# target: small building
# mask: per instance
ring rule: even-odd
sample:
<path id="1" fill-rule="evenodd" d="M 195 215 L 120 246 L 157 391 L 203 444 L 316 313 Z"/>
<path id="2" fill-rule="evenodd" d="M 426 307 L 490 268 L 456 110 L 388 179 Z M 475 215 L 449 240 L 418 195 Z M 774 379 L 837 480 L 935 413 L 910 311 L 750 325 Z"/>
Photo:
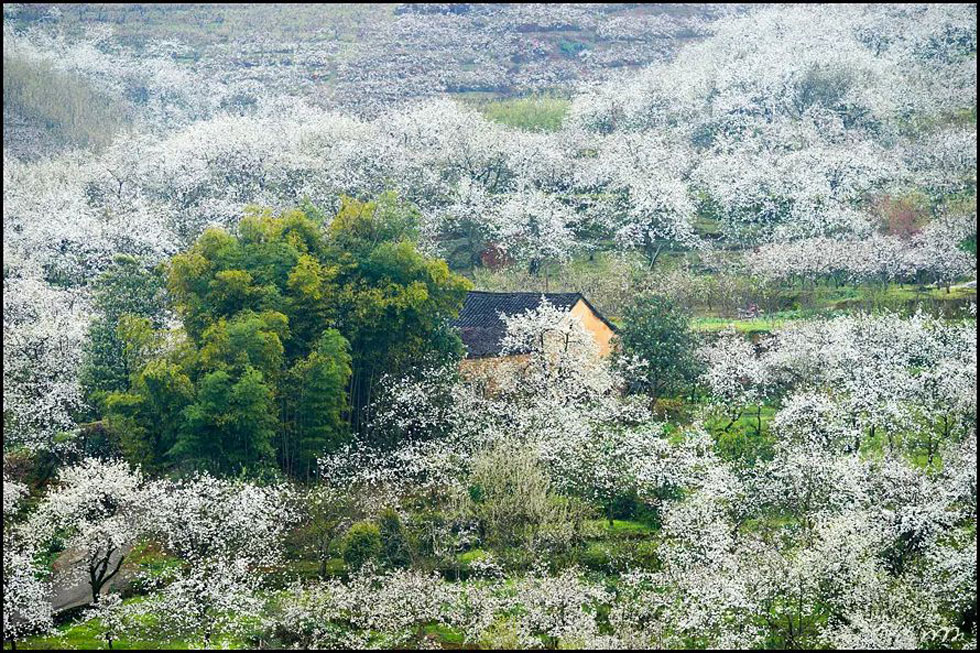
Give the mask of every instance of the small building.
<path id="1" fill-rule="evenodd" d="M 459 315 L 454 324 L 459 330 L 466 352 L 464 368 L 474 369 L 515 357 L 501 356 L 502 342 L 506 332 L 506 326 L 500 315 L 514 316 L 539 307 L 543 299 L 559 310 L 564 310 L 579 318 L 585 328 L 595 339 L 600 355 L 605 356 L 611 351 L 611 340 L 616 330 L 614 325 L 608 320 L 579 293 L 510 292 L 506 293 L 471 291 L 467 295 Z"/>

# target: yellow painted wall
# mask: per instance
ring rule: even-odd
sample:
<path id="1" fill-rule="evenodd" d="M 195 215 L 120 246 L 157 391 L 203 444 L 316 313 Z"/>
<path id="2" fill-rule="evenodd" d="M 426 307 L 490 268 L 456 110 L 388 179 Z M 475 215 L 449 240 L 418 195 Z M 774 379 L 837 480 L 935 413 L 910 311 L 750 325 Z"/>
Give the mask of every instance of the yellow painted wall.
<path id="1" fill-rule="evenodd" d="M 586 303 L 581 299 L 572 307 L 571 314 L 579 318 L 584 326 L 594 337 L 598 345 L 600 355 L 605 356 L 609 354 L 612 347 L 610 341 L 615 334 L 609 326 L 598 317 Z"/>
<path id="2" fill-rule="evenodd" d="M 520 367 L 526 365 L 529 358 L 527 354 L 506 356 L 493 356 L 480 358 L 464 359 L 460 362 L 460 373 L 468 382 L 481 384 L 486 392 L 495 393 L 499 388 L 499 379 L 506 375 L 516 373 Z"/>
<path id="3" fill-rule="evenodd" d="M 529 357 L 526 353 L 521 355 L 501 356 L 489 356 L 480 358 L 464 359 L 461 362 L 461 369 L 475 373 L 479 373 L 493 369 L 498 370 L 504 367 L 511 367 L 516 366 L 527 361 Z"/>

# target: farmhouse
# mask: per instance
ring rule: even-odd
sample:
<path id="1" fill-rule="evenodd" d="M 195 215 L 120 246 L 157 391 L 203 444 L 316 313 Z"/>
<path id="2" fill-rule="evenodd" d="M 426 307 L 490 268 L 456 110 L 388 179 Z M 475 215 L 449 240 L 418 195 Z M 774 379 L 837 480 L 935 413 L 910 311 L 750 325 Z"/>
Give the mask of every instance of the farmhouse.
<path id="1" fill-rule="evenodd" d="M 466 352 L 464 367 L 471 368 L 503 361 L 509 358 L 501 355 L 501 347 L 506 328 L 501 316 L 514 316 L 537 308 L 544 299 L 557 308 L 566 311 L 579 318 L 587 331 L 595 338 L 600 354 L 606 356 L 611 349 L 610 339 L 615 335 L 615 327 L 579 293 L 549 293 L 531 292 L 501 293 L 473 291 L 468 293 L 459 315 L 454 324 L 459 330 Z"/>

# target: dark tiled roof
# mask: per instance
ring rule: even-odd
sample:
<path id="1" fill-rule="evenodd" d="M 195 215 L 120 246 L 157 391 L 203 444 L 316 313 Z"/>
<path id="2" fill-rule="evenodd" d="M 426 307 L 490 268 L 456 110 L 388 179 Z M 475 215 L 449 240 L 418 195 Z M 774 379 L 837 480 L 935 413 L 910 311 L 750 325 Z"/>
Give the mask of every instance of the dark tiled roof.
<path id="1" fill-rule="evenodd" d="M 464 304 L 454 325 L 459 328 L 461 337 L 467 352 L 467 358 L 476 358 L 500 355 L 501 343 L 506 331 L 505 323 L 499 318 L 501 313 L 507 316 L 517 315 L 538 308 L 543 297 L 556 308 L 570 310 L 583 296 L 579 293 L 542 293 L 538 292 L 500 293 L 472 291 L 467 294 Z M 604 322 L 608 322 L 589 305 Z"/>

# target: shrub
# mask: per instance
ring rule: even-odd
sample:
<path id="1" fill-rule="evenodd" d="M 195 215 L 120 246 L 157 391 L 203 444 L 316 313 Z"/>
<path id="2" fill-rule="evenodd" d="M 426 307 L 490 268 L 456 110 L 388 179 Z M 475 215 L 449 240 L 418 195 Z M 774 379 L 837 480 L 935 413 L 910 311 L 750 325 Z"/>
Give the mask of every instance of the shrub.
<path id="1" fill-rule="evenodd" d="M 470 480 L 468 511 L 478 526 L 481 538 L 486 544 L 496 547 L 524 547 L 545 546 L 554 550 L 565 548 L 580 536 L 583 525 L 592 514 L 579 502 L 553 492 L 550 479 L 533 451 L 518 443 L 502 443 L 478 457 L 474 464 Z"/>
<path id="2" fill-rule="evenodd" d="M 363 521 L 351 526 L 344 538 L 342 544 L 342 556 L 348 567 L 354 570 L 358 570 L 368 561 L 379 557 L 383 550 L 383 544 L 380 529 L 373 522 Z"/>
<path id="3" fill-rule="evenodd" d="M 411 548 L 404 527 L 398 514 L 395 510 L 388 508 L 379 516 L 379 533 L 381 538 L 383 557 L 387 564 L 396 567 L 408 567 L 412 561 Z"/>
<path id="4" fill-rule="evenodd" d="M 611 565 L 612 559 L 607 543 L 592 542 L 581 553 L 579 557 L 580 564 L 587 569 L 600 572 L 608 572 Z"/>
<path id="5" fill-rule="evenodd" d="M 656 419 L 673 423 L 684 423 L 689 422 L 691 417 L 689 405 L 682 399 L 659 398 L 654 402 L 653 409 L 653 414 Z"/>
<path id="6" fill-rule="evenodd" d="M 652 539 L 646 539 L 636 543 L 634 551 L 634 562 L 635 566 L 643 569 L 654 570 L 660 570 L 661 564 L 659 555 L 658 542 Z"/>

